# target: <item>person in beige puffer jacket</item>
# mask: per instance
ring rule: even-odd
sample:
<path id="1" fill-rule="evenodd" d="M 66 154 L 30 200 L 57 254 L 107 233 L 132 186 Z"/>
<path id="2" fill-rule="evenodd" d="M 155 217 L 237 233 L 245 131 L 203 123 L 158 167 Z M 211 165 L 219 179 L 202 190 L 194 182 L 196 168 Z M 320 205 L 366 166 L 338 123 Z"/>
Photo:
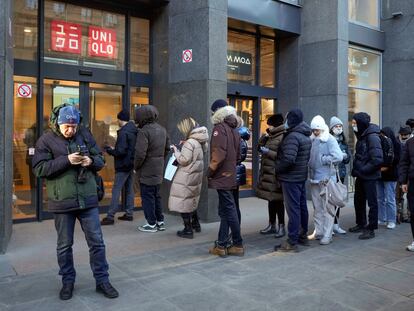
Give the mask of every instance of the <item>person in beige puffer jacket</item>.
<path id="1" fill-rule="evenodd" d="M 199 126 L 195 120 L 191 118 L 187 118 L 178 123 L 177 127 L 185 139 L 180 152 L 175 145 L 171 146 L 178 163 L 178 168 L 171 185 L 169 201 L 169 210 L 181 213 L 184 223 L 184 229 L 177 232 L 178 236 L 184 238 L 193 238 L 193 227 L 197 233 L 201 231 L 196 210 L 198 206 L 202 184 L 204 165 L 204 154 L 207 150 L 209 137 L 207 128 L 203 126 Z"/>

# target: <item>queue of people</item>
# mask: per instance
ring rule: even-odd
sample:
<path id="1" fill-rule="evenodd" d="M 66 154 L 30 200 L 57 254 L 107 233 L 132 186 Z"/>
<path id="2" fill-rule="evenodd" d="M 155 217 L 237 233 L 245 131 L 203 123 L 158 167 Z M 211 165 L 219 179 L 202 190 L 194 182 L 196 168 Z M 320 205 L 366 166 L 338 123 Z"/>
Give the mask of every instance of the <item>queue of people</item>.
<path id="1" fill-rule="evenodd" d="M 114 225 L 115 214 L 119 211 L 119 198 L 124 188 L 126 197 L 125 213 L 117 220 L 132 221 L 134 202 L 133 178 L 136 172 L 139 181 L 143 208 L 146 222 L 137 228 L 142 232 L 153 233 L 166 230 L 161 199 L 160 188 L 163 181 L 166 156 L 173 153 L 176 170 L 172 178 L 168 204 L 169 211 L 180 213 L 185 227 L 177 232 L 179 238 L 194 238 L 194 232 L 201 232 L 201 227 L 197 211 L 204 176 L 204 164 L 208 150 L 210 154 L 207 175 L 208 187 L 217 191 L 220 222 L 217 240 L 209 250 L 210 254 L 222 257 L 231 256 L 243 256 L 245 252 L 241 230 L 241 214 L 239 204 L 239 187 L 246 184 L 246 169 L 243 163 L 247 156 L 250 131 L 243 124 L 234 107 L 229 106 L 225 100 L 217 99 L 211 107 L 213 129 L 210 136 L 207 128 L 189 116 L 176 124 L 183 140 L 177 145 L 171 144 L 166 129 L 159 124 L 157 108 L 149 105 L 138 108 L 135 113 L 135 125 L 130 119 L 129 111 L 121 110 L 117 116 L 120 129 L 114 146 L 104 146 L 104 150 L 115 159 L 115 179 L 112 191 L 112 200 L 107 215 L 100 222 L 98 207 L 98 171 L 105 166 L 105 158 L 88 128 L 82 126 L 82 116 L 75 106 L 66 104 L 53 108 L 50 120 L 51 130 L 44 133 L 37 142 L 32 162 L 34 175 L 46 179 L 49 212 L 53 212 L 57 234 L 57 257 L 63 285 L 59 295 L 62 300 L 71 299 L 76 277 L 72 250 L 75 221 L 79 220 L 90 250 L 90 263 L 96 283 L 96 291 L 109 298 L 116 298 L 119 294 L 110 282 L 101 225 Z M 397 223 L 409 218 L 413 236 L 413 241 L 406 250 L 414 251 L 414 121 L 410 118 L 397 137 L 389 126 L 382 129 L 371 123 L 370 116 L 365 112 L 355 113 L 351 122 L 356 139 L 355 154 L 352 156 L 344 134 L 343 122 L 335 116 L 331 118 L 328 126 L 321 115 L 314 116 L 309 126 L 305 121 L 302 111 L 296 108 L 288 112 L 286 116 L 274 114 L 267 119 L 268 128 L 258 141 L 258 152 L 262 156 L 256 195 L 268 202 L 268 223 L 259 233 L 280 239 L 287 234 L 287 240 L 274 246 L 275 251 L 298 252 L 298 245 L 308 246 L 310 240 L 318 240 L 321 245 L 331 244 L 333 234 L 346 234 L 339 224 L 340 206 L 331 202 L 327 191 L 329 183 L 344 183 L 348 175 L 347 164 L 352 163 L 351 176 L 355 178 L 354 204 L 356 225 L 348 230 L 352 233 L 360 233 L 359 239 L 372 239 L 379 224 L 393 230 Z M 314 231 L 310 235 L 306 190 L 309 183 L 314 213 Z M 404 216 L 404 196 L 407 192 L 408 208 Z M 285 224 L 285 210 L 288 217 L 287 228 Z M 368 202 L 368 219 L 366 208 Z"/>

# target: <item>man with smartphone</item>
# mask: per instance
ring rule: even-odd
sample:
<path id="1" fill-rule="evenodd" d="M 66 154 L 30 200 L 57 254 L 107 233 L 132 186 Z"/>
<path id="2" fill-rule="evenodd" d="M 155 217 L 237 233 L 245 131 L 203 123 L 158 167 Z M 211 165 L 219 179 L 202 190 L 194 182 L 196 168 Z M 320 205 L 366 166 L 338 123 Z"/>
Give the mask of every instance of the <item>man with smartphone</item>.
<path id="1" fill-rule="evenodd" d="M 95 178 L 95 173 L 104 167 L 104 159 L 90 131 L 85 128 L 80 127 L 81 117 L 80 113 L 73 105 L 63 104 L 53 109 L 50 120 L 51 130 L 43 134 L 36 143 L 35 154 L 32 161 L 33 170 L 36 176 L 43 178 L 46 182 L 49 212 L 54 213 L 55 227 L 58 235 L 57 246 L 57 257 L 63 285 L 59 295 L 61 300 L 67 300 L 71 298 L 73 293 L 76 274 L 74 267 L 72 250 L 75 222 L 79 220 L 89 248 L 91 266 L 96 283 L 96 291 L 109 298 L 118 298 L 118 293 L 109 282 L 108 265 L 106 260 L 105 247 L 99 219 L 97 188 Z"/>

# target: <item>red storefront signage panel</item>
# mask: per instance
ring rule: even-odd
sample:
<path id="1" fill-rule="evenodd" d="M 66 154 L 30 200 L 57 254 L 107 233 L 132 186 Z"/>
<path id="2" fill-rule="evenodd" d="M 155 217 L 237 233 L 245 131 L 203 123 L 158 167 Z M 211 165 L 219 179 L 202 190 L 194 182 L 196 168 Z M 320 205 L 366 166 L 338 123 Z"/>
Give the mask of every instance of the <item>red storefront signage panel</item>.
<path id="1" fill-rule="evenodd" d="M 54 20 L 51 23 L 51 48 L 53 51 L 57 51 L 77 54 L 81 54 L 81 48 L 82 34 L 81 25 L 77 24 Z"/>
<path id="2" fill-rule="evenodd" d="M 103 57 L 112 59 L 116 58 L 116 33 L 114 30 L 110 29 L 92 26 L 89 26 L 89 32 L 88 55 L 91 56 Z"/>

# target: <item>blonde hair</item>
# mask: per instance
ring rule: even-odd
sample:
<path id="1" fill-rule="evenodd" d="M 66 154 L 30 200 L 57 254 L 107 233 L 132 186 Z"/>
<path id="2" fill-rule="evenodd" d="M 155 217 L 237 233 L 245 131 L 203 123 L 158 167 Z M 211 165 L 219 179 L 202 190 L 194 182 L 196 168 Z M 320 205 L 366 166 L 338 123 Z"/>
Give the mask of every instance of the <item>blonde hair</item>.
<path id="1" fill-rule="evenodd" d="M 187 139 L 191 133 L 193 129 L 197 127 L 197 123 L 193 118 L 189 117 L 184 119 L 177 124 L 177 127 L 182 135 Z"/>

